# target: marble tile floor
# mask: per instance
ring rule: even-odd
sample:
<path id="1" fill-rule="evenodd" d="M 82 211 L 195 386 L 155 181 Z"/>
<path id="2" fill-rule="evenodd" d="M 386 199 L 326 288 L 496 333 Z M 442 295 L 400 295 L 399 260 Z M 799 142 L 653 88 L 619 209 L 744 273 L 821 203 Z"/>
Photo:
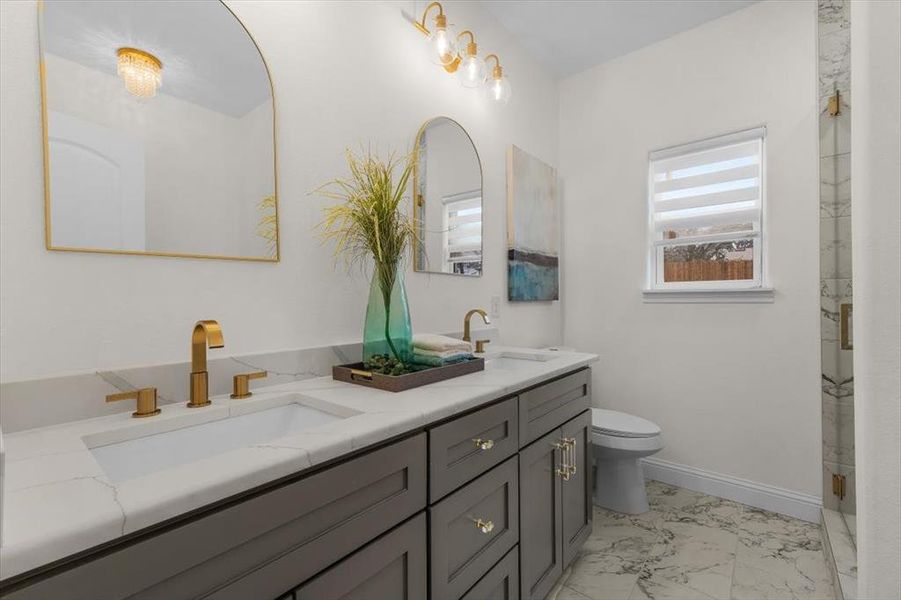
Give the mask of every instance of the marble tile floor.
<path id="1" fill-rule="evenodd" d="M 824 556 L 819 525 L 810 523 L 695 492 L 651 481 L 647 484 L 651 511 L 637 516 L 628 516 L 595 507 L 593 533 L 557 590 L 554 600 L 796 600 L 834 600 L 832 577 Z"/>

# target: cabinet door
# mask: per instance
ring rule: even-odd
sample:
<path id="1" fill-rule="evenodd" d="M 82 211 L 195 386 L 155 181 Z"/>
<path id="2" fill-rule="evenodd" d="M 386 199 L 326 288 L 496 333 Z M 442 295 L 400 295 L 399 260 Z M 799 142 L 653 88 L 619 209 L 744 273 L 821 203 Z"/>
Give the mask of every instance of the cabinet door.
<path id="1" fill-rule="evenodd" d="M 427 561 L 426 518 L 423 512 L 414 518 L 345 559 L 295 590 L 294 597 L 298 600 L 372 600 L 377 599 L 408 600 L 421 600 L 427 597 Z"/>
<path id="2" fill-rule="evenodd" d="M 577 555 L 579 550 L 591 533 L 593 521 L 593 505 L 591 499 L 592 458 L 591 445 L 591 414 L 590 409 L 561 426 L 562 436 L 568 447 L 563 453 L 565 468 L 569 466 L 569 475 L 565 478 L 561 478 L 563 555 L 563 567 L 567 568 Z"/>
<path id="3" fill-rule="evenodd" d="M 561 479 L 558 473 L 561 455 L 559 448 L 561 433 L 559 427 L 520 451 L 520 566 L 520 592 L 523 598 L 544 599 L 563 572 L 561 506 Z"/>

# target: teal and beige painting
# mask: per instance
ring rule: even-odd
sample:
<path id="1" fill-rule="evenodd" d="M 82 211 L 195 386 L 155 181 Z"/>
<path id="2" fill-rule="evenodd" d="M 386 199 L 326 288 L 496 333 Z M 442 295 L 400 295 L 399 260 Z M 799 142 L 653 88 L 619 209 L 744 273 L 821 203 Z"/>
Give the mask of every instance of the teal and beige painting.
<path id="1" fill-rule="evenodd" d="M 508 234 L 508 300 L 513 301 L 550 301 L 559 299 L 559 240 L 556 172 L 554 168 L 512 145 L 507 152 L 507 184 L 508 204 L 507 208 Z"/>

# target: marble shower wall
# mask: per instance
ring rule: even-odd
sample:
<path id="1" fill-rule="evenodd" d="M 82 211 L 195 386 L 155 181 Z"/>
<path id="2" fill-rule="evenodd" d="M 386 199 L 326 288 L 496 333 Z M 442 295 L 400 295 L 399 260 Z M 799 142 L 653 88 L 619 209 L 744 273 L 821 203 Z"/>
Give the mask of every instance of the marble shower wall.
<path id="1" fill-rule="evenodd" d="M 822 393 L 823 440 L 823 502 L 825 507 L 849 513 L 855 512 L 853 371 L 852 350 L 842 350 L 840 342 L 840 305 L 852 303 L 850 129 L 852 94 L 850 87 L 850 0 L 820 0 L 818 6 L 820 145 L 820 240 Z M 846 475 L 846 495 L 842 501 L 832 493 L 832 473 Z M 837 90 L 840 94 L 840 115 L 829 115 L 828 102 Z"/>

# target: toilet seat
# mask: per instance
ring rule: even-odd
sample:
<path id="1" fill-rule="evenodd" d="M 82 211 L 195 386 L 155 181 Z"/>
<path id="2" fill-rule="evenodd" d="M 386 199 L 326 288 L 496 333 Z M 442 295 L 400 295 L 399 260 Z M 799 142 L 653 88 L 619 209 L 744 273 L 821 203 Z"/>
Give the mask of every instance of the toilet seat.
<path id="1" fill-rule="evenodd" d="M 605 437 L 628 438 L 651 438 L 660 435 L 661 431 L 660 427 L 654 423 L 640 417 L 616 411 L 597 408 L 592 408 L 592 433 L 601 434 Z"/>

